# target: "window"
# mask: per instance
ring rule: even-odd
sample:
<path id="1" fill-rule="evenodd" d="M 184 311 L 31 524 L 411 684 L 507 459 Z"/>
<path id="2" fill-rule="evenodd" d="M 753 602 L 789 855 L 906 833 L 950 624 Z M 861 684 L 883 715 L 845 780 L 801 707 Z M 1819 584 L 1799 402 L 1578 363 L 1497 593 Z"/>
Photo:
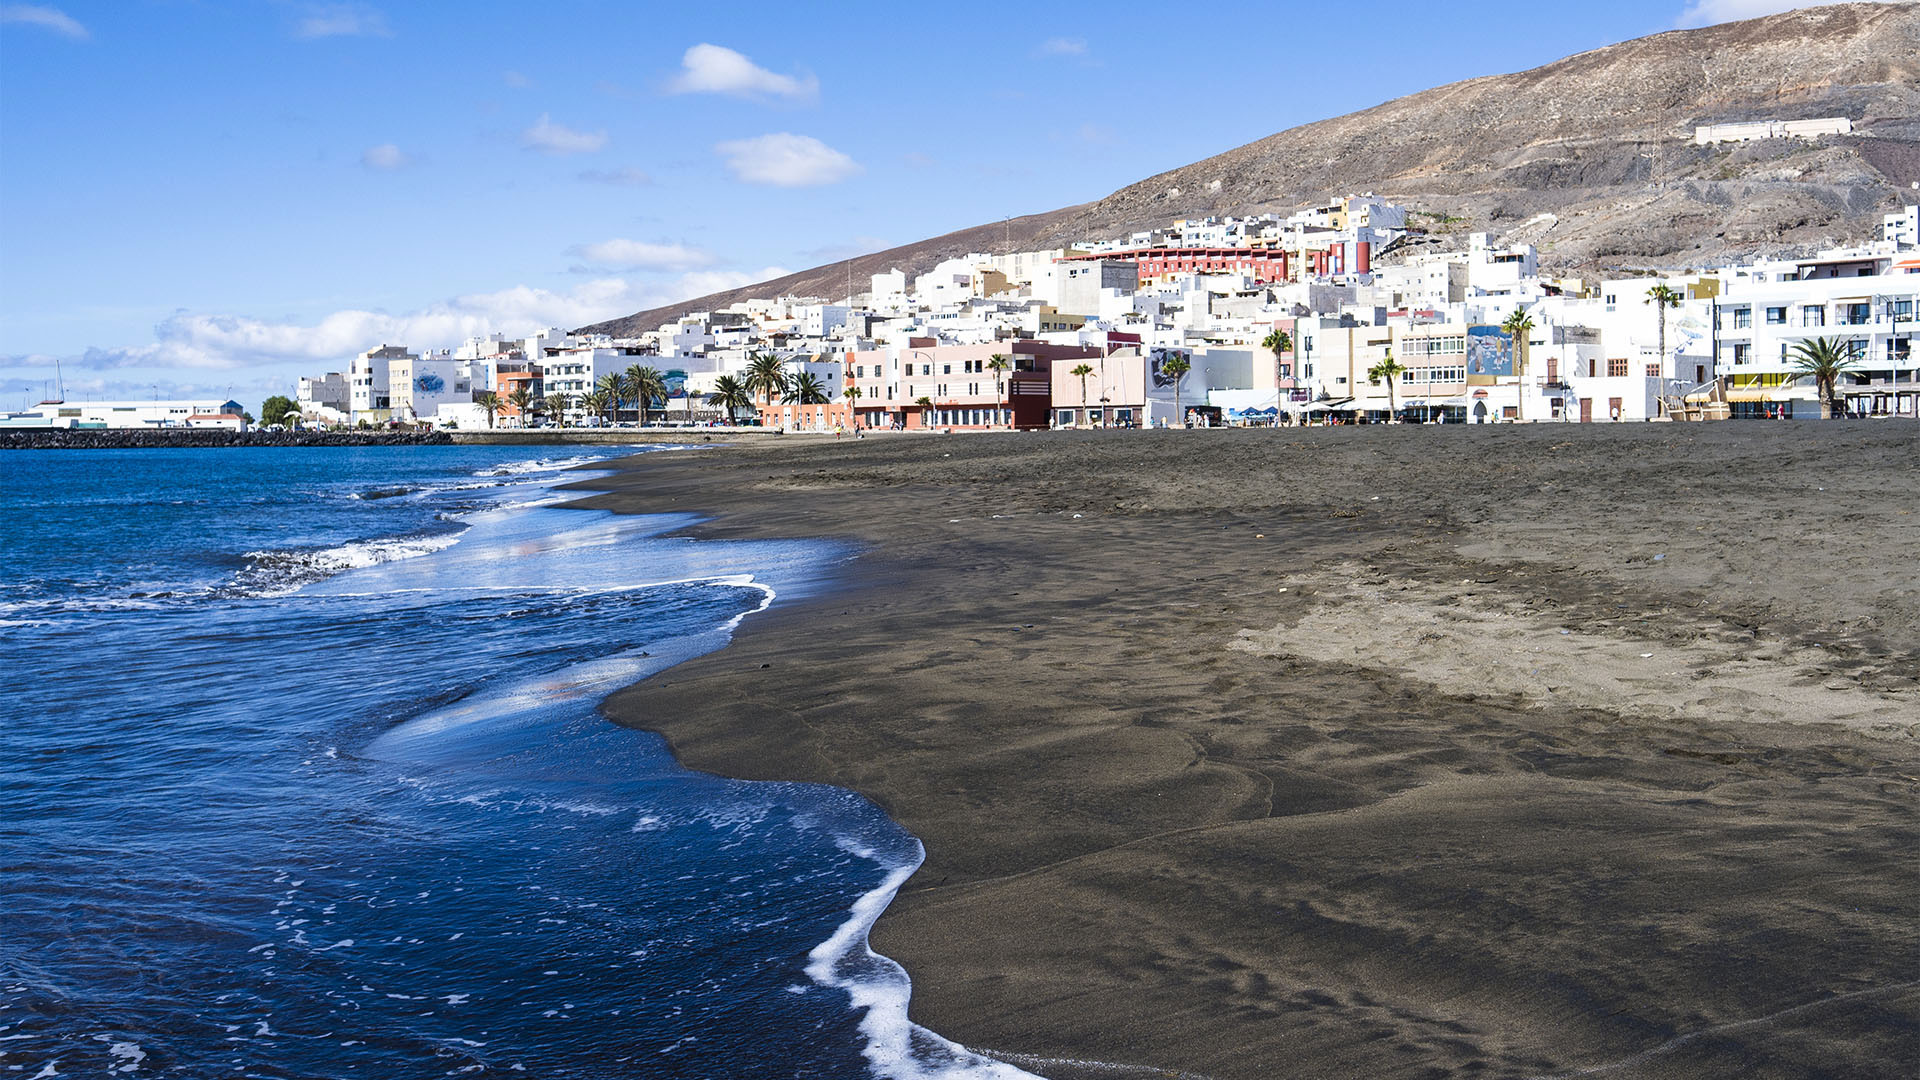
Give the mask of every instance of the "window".
<path id="1" fill-rule="evenodd" d="M 1587 376 L 1592 379 L 1596 374 L 1596 365 L 1597 361 L 1590 357 L 1587 362 Z"/>
<path id="2" fill-rule="evenodd" d="M 951 375 L 951 363 L 941 365 L 943 375 Z"/>
<path id="3" fill-rule="evenodd" d="M 1547 368 L 1547 378 L 1550 382 L 1558 380 L 1559 374 L 1558 370 L 1559 366 L 1559 361 L 1557 357 L 1549 357 L 1546 362 Z"/>
<path id="4" fill-rule="evenodd" d="M 1870 306 L 1869 302 L 1847 302 L 1842 311 L 1842 316 L 1840 321 L 1842 325 L 1865 325 L 1871 321 Z"/>
<path id="5" fill-rule="evenodd" d="M 1609 377 L 1623 377 L 1627 375 L 1628 360 L 1623 357 L 1608 358 L 1608 369 Z"/>
<path id="6" fill-rule="evenodd" d="M 1646 376 L 1652 378 L 1659 378 L 1661 374 L 1661 368 L 1659 363 L 1648 363 L 1646 366 Z"/>
<path id="7" fill-rule="evenodd" d="M 1732 310 L 1733 322 L 1733 329 L 1751 329 L 1751 307 L 1740 307 Z"/>
<path id="8" fill-rule="evenodd" d="M 1737 365 L 1743 365 L 1749 362 L 1750 345 L 1742 343 L 1731 345 L 1732 353 L 1732 364 Z"/>
<path id="9" fill-rule="evenodd" d="M 1806 327 L 1817 327 L 1824 326 L 1826 321 L 1825 317 L 1826 313 L 1824 306 L 1810 305 L 1803 308 L 1801 326 Z"/>
<path id="10" fill-rule="evenodd" d="M 1766 324 L 1771 325 L 1785 325 L 1787 321 L 1787 310 L 1785 306 L 1771 306 L 1766 309 Z"/>

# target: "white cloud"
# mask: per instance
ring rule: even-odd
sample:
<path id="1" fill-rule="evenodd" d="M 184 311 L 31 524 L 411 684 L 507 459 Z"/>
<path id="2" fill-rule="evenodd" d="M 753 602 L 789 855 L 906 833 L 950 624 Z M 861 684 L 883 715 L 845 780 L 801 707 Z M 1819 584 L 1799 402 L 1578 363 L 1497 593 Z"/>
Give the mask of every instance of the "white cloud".
<path id="1" fill-rule="evenodd" d="M 648 173 L 636 168 L 624 168 L 611 170 L 586 170 L 577 174 L 577 178 L 584 182 L 618 186 L 646 186 L 653 183 L 653 179 Z"/>
<path id="2" fill-rule="evenodd" d="M 552 122 L 548 114 L 542 114 L 538 122 L 523 133 L 523 143 L 528 148 L 558 155 L 599 151 L 608 141 L 605 132 L 587 132 L 575 130 Z"/>
<path id="3" fill-rule="evenodd" d="M 296 25 L 295 36 L 304 39 L 315 39 L 340 36 L 389 37 L 391 33 L 384 14 L 364 4 L 345 3 L 317 6 L 309 9 L 309 14 Z"/>
<path id="4" fill-rule="evenodd" d="M 1039 54 L 1045 56 L 1085 56 L 1088 50 L 1087 41 L 1079 38 L 1053 37 L 1042 43 L 1038 49 Z"/>
<path id="5" fill-rule="evenodd" d="M 525 75 L 515 70 L 508 70 L 503 75 L 503 80 L 506 85 L 512 88 L 527 88 L 532 86 L 532 80 Z"/>
<path id="6" fill-rule="evenodd" d="M 1698 27 L 1754 18 L 1797 9 L 1846 2 L 1850 0 L 1693 0 L 1678 19 L 1675 25 L 1682 28 Z M 1912 3 L 1917 0 L 1892 0 L 1896 2 Z"/>
<path id="7" fill-rule="evenodd" d="M 862 171 L 862 167 L 847 155 L 811 137 L 787 133 L 774 133 L 753 138 L 719 143 L 715 148 L 738 178 L 746 183 L 789 188 L 819 186 L 838 182 Z"/>
<path id="8" fill-rule="evenodd" d="M 708 266 L 717 261 L 710 253 L 676 243 L 658 244 L 617 238 L 598 243 L 578 245 L 568 249 L 568 253 L 585 259 L 595 266 L 613 269 L 685 270 Z"/>
<path id="9" fill-rule="evenodd" d="M 17 24 L 37 27 L 78 40 L 88 40 L 91 34 L 82 24 L 58 9 L 44 6 L 27 4 L 0 4 L 0 24 Z"/>
<path id="10" fill-rule="evenodd" d="M 388 143 L 371 147 L 364 151 L 361 157 L 361 164 L 366 168 L 382 171 L 392 171 L 402 169 L 413 163 L 413 159 L 394 144 Z"/>
<path id="11" fill-rule="evenodd" d="M 637 284 L 618 277 L 596 278 L 566 291 L 521 286 L 454 297 L 400 314 L 357 309 L 337 311 L 311 323 L 265 320 L 242 315 L 177 312 L 155 327 L 154 342 L 144 345 L 88 348 L 81 356 L 61 359 L 68 371 L 137 369 L 189 373 L 235 373 L 224 377 L 311 374 L 340 369 L 351 355 L 381 344 L 404 344 L 415 349 L 454 347 L 468 338 L 498 331 L 516 336 L 550 326 L 571 328 L 785 275 L 791 271 L 775 266 L 753 271 L 694 270 L 665 281 Z M 42 369 L 51 376 L 52 357 L 33 354 L 0 357 L 0 369 Z"/>
<path id="12" fill-rule="evenodd" d="M 689 48 L 683 58 L 683 70 L 668 83 L 669 93 L 713 93 L 752 97 L 767 96 L 806 100 L 817 96 L 818 80 L 810 75 L 803 78 L 778 74 L 758 66 L 740 52 L 720 46 L 703 43 Z"/>

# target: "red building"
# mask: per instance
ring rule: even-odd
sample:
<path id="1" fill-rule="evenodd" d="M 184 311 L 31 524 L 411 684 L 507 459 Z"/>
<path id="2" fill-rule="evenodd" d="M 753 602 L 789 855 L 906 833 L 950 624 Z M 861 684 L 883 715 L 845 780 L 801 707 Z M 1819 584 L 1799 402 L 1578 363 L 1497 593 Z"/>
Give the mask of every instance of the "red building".
<path id="1" fill-rule="evenodd" d="M 1157 247 L 1062 257 L 1059 261 L 1131 261 L 1136 263 L 1140 283 L 1149 283 L 1165 275 L 1200 273 L 1245 273 L 1262 283 L 1292 280 L 1294 253 L 1276 249 L 1234 248 L 1183 248 Z M 1319 277 L 1370 273 L 1370 244 L 1363 241 L 1355 244 L 1354 266 L 1349 268 L 1345 245 L 1337 244 L 1324 249 L 1312 249 L 1304 252 L 1305 268 L 1310 276 Z"/>

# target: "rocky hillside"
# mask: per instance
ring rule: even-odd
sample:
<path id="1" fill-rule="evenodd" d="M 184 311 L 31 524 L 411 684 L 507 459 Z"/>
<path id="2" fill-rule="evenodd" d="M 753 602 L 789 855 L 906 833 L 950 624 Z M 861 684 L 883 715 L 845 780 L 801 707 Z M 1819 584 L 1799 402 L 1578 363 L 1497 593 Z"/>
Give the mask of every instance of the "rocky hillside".
<path id="1" fill-rule="evenodd" d="M 1352 114 L 1299 127 L 1132 185 L 1098 201 L 1013 222 L 1011 246 L 1028 249 L 1117 234 L 1187 216 L 1290 210 L 1344 193 L 1371 189 L 1425 212 L 1416 222 L 1443 236 L 1485 230 L 1538 244 L 1545 264 L 1571 271 L 1693 264 L 1868 239 L 1884 213 L 1915 197 L 1910 185 L 1920 179 L 1920 4 L 1855 3 L 1818 7 L 1736 23 L 1656 35 L 1576 55 L 1536 69 L 1442 86 Z M 845 292 L 846 264 L 837 265 L 588 328 L 618 333 L 649 329 L 678 312 L 784 292 L 839 296 Z M 1833 116 L 1853 120 L 1853 135 L 1702 147 L 1691 143 L 1693 128 L 1700 124 Z M 855 279 L 896 266 L 917 272 L 956 252 L 1006 249 L 1001 226 L 993 224 L 854 260 Z"/>

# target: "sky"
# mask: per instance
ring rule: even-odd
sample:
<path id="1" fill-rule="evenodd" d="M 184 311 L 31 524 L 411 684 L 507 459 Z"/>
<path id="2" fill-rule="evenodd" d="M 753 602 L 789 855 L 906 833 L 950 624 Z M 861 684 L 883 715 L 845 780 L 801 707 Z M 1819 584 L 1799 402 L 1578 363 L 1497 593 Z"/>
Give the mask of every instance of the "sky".
<path id="1" fill-rule="evenodd" d="M 446 349 L 475 334 L 578 326 L 961 228 L 1095 199 L 1127 184 L 1289 128 L 1459 79 L 1518 70 L 1633 37 L 1806 6 L 1765 0 L 1634 0 L 1543 7 L 1536 2 L 1216 3 L 1190 9 L 1162 2 L 749 4 L 470 0 L 455 4 L 281 0 L 0 0 L 0 408 L 22 408 L 48 395 L 58 366 L 69 400 L 219 396 L 252 404 L 382 343 Z"/>

